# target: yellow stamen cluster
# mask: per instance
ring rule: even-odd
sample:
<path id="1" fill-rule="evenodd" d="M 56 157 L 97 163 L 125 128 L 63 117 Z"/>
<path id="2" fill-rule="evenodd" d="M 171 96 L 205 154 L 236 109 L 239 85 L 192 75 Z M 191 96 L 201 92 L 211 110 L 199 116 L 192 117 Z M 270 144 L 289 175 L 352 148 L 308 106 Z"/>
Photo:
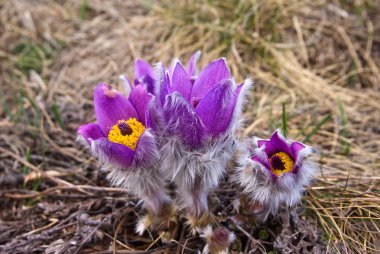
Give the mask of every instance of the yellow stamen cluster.
<path id="1" fill-rule="evenodd" d="M 293 160 L 287 153 L 283 152 L 279 152 L 274 154 L 270 157 L 270 168 L 273 173 L 278 176 L 279 176 L 284 173 L 293 171 L 292 170 L 294 165 L 294 161 Z M 282 168 L 275 168 L 274 161 L 275 160 L 280 160 L 283 166 Z"/>
<path id="2" fill-rule="evenodd" d="M 135 118 L 131 118 L 127 120 L 119 120 L 117 124 L 114 125 L 108 134 L 108 139 L 112 142 L 121 144 L 127 146 L 133 150 L 135 150 L 139 137 L 141 136 L 145 129 L 144 125 L 135 119 Z M 119 126 L 124 125 L 124 127 L 126 123 L 129 127 L 131 131 L 130 135 L 123 133 Z"/>

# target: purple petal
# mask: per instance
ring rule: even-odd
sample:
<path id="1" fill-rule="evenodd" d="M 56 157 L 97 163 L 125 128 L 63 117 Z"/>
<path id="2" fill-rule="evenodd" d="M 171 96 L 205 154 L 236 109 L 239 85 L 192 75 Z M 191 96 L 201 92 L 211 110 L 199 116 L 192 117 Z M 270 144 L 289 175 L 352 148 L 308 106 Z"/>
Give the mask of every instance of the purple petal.
<path id="1" fill-rule="evenodd" d="M 270 164 L 267 158 L 264 158 L 260 156 L 259 156 L 256 155 L 251 158 L 252 160 L 257 162 L 264 166 L 264 167 L 270 175 L 272 180 L 274 181 L 279 177 L 273 173 L 270 168 Z"/>
<path id="2" fill-rule="evenodd" d="M 256 156 L 254 156 L 251 158 L 252 160 L 257 162 L 263 165 L 266 169 L 270 170 L 270 166 L 268 161 L 263 158 L 260 157 L 255 155 Z"/>
<path id="3" fill-rule="evenodd" d="M 126 120 L 133 117 L 139 119 L 136 111 L 130 102 L 116 90 L 112 89 L 111 87 L 104 84 L 99 84 L 94 91 L 94 105 L 97 122 L 102 130 L 104 134 L 107 134 L 114 124 L 116 124 L 118 120 Z"/>
<path id="4" fill-rule="evenodd" d="M 168 72 L 170 77 L 174 76 L 173 75 L 173 72 L 176 65 L 179 61 L 179 59 L 177 58 L 173 58 L 175 59 L 172 59 L 171 63 L 168 69 L 167 68 L 167 72 Z"/>
<path id="5" fill-rule="evenodd" d="M 145 84 L 147 87 L 147 89 L 148 93 L 153 94 L 154 94 L 155 90 L 155 82 L 153 77 L 146 75 L 148 76 L 145 76 L 141 83 L 141 84 Z"/>
<path id="6" fill-rule="evenodd" d="M 197 51 L 197 52 L 193 54 L 190 58 L 188 65 L 187 73 L 188 73 L 190 77 L 194 76 L 196 74 L 197 68 L 197 62 L 200 57 L 201 53 L 201 51 Z"/>
<path id="7" fill-rule="evenodd" d="M 291 149 L 293 154 L 293 158 L 295 162 L 294 167 L 292 172 L 295 173 L 297 173 L 300 168 L 302 168 L 302 164 L 305 159 L 310 155 L 316 151 L 311 147 L 303 144 L 299 142 L 293 142 L 291 146 Z"/>
<path id="8" fill-rule="evenodd" d="M 209 91 L 199 103 L 195 110 L 197 114 L 202 121 L 205 126 L 208 133 L 214 137 L 226 131 L 230 125 L 234 109 L 234 106 L 237 98 L 233 90 L 233 82 L 230 80 L 224 80 L 220 82 Z"/>
<path id="9" fill-rule="evenodd" d="M 169 74 L 166 70 L 165 75 L 165 81 L 168 92 L 171 92 L 169 93 L 173 92 L 172 90 L 170 78 Z"/>
<path id="10" fill-rule="evenodd" d="M 146 113 L 146 126 L 147 128 L 151 128 L 153 131 L 157 131 L 158 130 L 159 122 L 158 112 L 156 108 L 156 103 L 153 101 L 154 102 L 150 102 L 147 107 L 148 107 Z M 157 99 L 155 98 L 152 99 L 155 100 Z"/>
<path id="11" fill-rule="evenodd" d="M 172 92 L 177 91 L 188 101 L 190 101 L 191 92 L 192 88 L 192 85 L 189 74 L 186 72 L 180 62 L 177 62 L 174 68 L 172 78 L 172 82 L 171 86 L 172 88 Z"/>
<path id="12" fill-rule="evenodd" d="M 269 142 L 269 140 L 262 139 L 258 139 L 257 141 L 257 145 L 259 149 L 260 148 L 267 142 Z"/>
<path id="13" fill-rule="evenodd" d="M 106 138 L 100 138 L 93 142 L 91 148 L 94 155 L 98 157 L 101 161 L 123 169 L 127 169 L 132 165 L 134 158 L 134 151 L 128 147 L 120 144 L 111 142 Z"/>
<path id="14" fill-rule="evenodd" d="M 147 85 L 141 84 L 134 88 L 130 94 L 129 99 L 129 100 L 134 107 L 137 112 L 140 121 L 145 125 L 146 125 L 146 115 L 147 107 L 151 99 L 152 99 L 152 95 L 148 94 L 146 86 Z"/>
<path id="15" fill-rule="evenodd" d="M 146 130 L 140 137 L 137 143 L 134 159 L 135 159 L 135 163 L 139 165 L 140 166 L 149 166 L 153 163 L 157 162 L 159 158 L 158 147 L 157 149 L 156 141 L 154 137 L 150 132 Z"/>
<path id="16" fill-rule="evenodd" d="M 192 148 L 196 148 L 201 145 L 204 134 L 204 128 L 201 121 L 190 104 L 178 93 L 176 91 L 175 93 L 168 95 L 166 99 L 163 111 L 164 113 L 164 118 L 166 122 L 166 127 L 169 133 L 170 134 L 178 136 L 184 143 L 188 145 Z"/>
<path id="17" fill-rule="evenodd" d="M 152 77 L 154 77 L 154 73 L 153 69 L 150 65 L 150 64 L 143 60 L 139 59 L 135 61 L 135 76 L 136 78 L 140 78 L 145 76 L 148 75 Z"/>
<path id="18" fill-rule="evenodd" d="M 155 77 L 153 69 L 150 65 L 150 64 L 140 59 L 137 59 L 135 63 L 135 76 L 137 80 L 135 80 L 135 84 L 146 84 L 148 92 L 153 94 L 154 92 L 154 77 Z"/>
<path id="19" fill-rule="evenodd" d="M 260 147 L 265 144 L 265 149 L 264 147 L 265 152 L 268 156 L 269 157 L 275 153 L 280 152 L 284 152 L 289 155 L 292 156 L 292 154 L 291 150 L 284 137 L 283 138 L 277 129 L 272 135 L 269 141 L 265 140 L 258 141 L 259 148 Z"/>
<path id="20" fill-rule="evenodd" d="M 157 93 L 158 100 L 155 102 L 158 102 L 161 107 L 163 107 L 165 100 L 166 95 L 169 93 L 169 79 L 164 67 L 162 63 L 159 63 L 158 66 L 158 81 L 157 79 L 158 85 L 158 95 Z"/>
<path id="21" fill-rule="evenodd" d="M 196 80 L 193 87 L 191 97 L 199 98 L 203 98 L 203 97 L 208 91 L 222 80 L 230 78 L 230 73 L 225 60 L 226 59 L 222 58 L 212 62 L 202 70 L 199 76 Z"/>
<path id="22" fill-rule="evenodd" d="M 77 133 L 83 137 L 89 145 L 90 143 L 91 145 L 91 141 L 93 141 L 103 137 L 105 137 L 98 124 L 93 123 L 89 123 L 81 126 L 78 128 Z"/>
<path id="23" fill-rule="evenodd" d="M 293 142 L 291 145 L 292 156 L 295 161 L 297 161 L 298 155 L 300 151 L 304 148 L 305 148 L 305 145 L 301 144 L 303 143 L 297 142 Z"/>

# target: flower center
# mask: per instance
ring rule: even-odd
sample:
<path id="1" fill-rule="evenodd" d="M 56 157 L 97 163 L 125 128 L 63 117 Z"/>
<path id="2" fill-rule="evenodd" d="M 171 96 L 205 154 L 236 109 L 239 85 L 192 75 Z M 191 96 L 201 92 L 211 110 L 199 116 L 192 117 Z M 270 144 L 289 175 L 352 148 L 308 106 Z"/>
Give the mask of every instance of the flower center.
<path id="1" fill-rule="evenodd" d="M 131 118 L 127 120 L 119 120 L 117 124 L 114 125 L 108 134 L 108 139 L 112 142 L 121 144 L 127 146 L 133 150 L 137 149 L 136 148 L 137 142 L 139 138 L 144 131 L 145 129 L 144 125 L 138 121 L 134 118 Z"/>
<path id="2" fill-rule="evenodd" d="M 291 172 L 293 168 L 294 162 L 292 158 L 287 154 L 284 152 L 280 152 L 273 154 L 270 158 L 270 168 L 273 173 L 278 176 L 280 176 L 282 173 Z"/>

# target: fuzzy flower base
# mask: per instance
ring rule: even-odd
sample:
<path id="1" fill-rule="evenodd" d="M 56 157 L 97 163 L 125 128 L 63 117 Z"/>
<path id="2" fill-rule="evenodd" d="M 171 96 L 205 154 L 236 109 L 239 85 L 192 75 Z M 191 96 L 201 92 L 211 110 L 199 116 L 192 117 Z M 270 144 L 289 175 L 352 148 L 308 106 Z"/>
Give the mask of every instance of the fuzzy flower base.
<path id="1" fill-rule="evenodd" d="M 204 212 L 200 217 L 195 217 L 191 214 L 189 214 L 189 213 L 185 215 L 186 220 L 186 224 L 189 228 L 192 234 L 195 235 L 198 233 L 202 233 L 205 228 L 209 225 L 215 225 L 218 223 L 217 220 L 216 216 L 213 214 L 208 212 Z"/>
<path id="2" fill-rule="evenodd" d="M 163 206 L 160 214 L 154 214 L 150 212 L 149 212 L 139 220 L 136 226 L 136 232 L 140 235 L 141 235 L 147 230 L 153 230 L 158 232 L 163 231 L 172 231 L 172 230 L 177 223 L 178 221 L 177 215 L 177 211 L 176 207 L 171 204 L 167 203 L 163 205 Z"/>
<path id="3" fill-rule="evenodd" d="M 178 139 L 166 139 L 165 144 L 162 148 L 160 153 L 165 156 L 163 159 L 163 168 L 167 175 L 171 177 L 173 182 L 178 186 L 179 199 L 180 208 L 185 209 L 187 212 L 195 217 L 199 217 L 204 212 L 208 210 L 208 204 L 207 199 L 209 191 L 213 188 L 217 187 L 220 180 L 225 172 L 226 165 L 232 155 L 236 142 L 230 135 L 225 135 L 224 137 L 216 140 L 210 140 L 207 145 L 200 149 L 193 151 L 185 148 Z"/>
<path id="4" fill-rule="evenodd" d="M 144 207 L 149 210 L 156 214 L 160 214 L 162 208 L 165 203 L 171 202 L 170 197 L 163 191 L 165 188 L 165 182 L 161 180 L 160 172 L 154 167 L 137 170 L 133 170 L 125 171 L 127 170 L 116 169 L 111 166 L 106 166 L 101 169 L 107 173 L 107 178 L 112 186 L 115 186 L 123 188 L 127 191 L 132 193 L 143 199 L 144 203 Z"/>

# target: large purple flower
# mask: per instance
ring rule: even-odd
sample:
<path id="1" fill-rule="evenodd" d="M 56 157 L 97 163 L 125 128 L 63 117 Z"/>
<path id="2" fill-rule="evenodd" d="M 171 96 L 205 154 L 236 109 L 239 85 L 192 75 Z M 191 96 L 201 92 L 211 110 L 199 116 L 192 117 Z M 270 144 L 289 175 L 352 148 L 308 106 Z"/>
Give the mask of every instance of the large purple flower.
<path id="1" fill-rule="evenodd" d="M 194 70 L 196 56 L 193 56 L 187 71 L 178 60 L 171 68 L 171 73 L 161 70 L 159 96 L 163 110 L 163 115 L 166 131 L 170 134 L 176 136 L 187 146 L 192 149 L 196 149 L 202 147 L 208 138 L 215 138 L 227 132 L 234 122 L 234 113 L 238 113 L 240 99 L 245 96 L 241 96 L 241 92 L 249 87 L 250 82 L 245 82 L 237 86 L 233 80 L 224 58 L 218 59 L 210 63 L 196 77 Z M 234 109 L 238 106 L 238 110 Z"/>
<path id="2" fill-rule="evenodd" d="M 312 148 L 299 142 L 293 142 L 287 139 L 285 139 L 278 130 L 274 132 L 269 140 L 255 139 L 256 147 L 253 151 L 253 157 L 243 159 L 245 162 L 238 172 L 237 180 L 243 188 L 245 193 L 249 196 L 250 200 L 255 204 L 261 205 L 267 209 L 262 210 L 266 213 L 265 218 L 268 214 L 276 212 L 281 203 L 291 206 L 299 202 L 302 196 L 304 189 L 309 183 L 316 170 L 315 164 L 309 159 L 309 155 L 313 152 Z"/>
<path id="3" fill-rule="evenodd" d="M 101 83 L 94 89 L 94 106 L 96 118 L 96 122 L 83 125 L 78 128 L 78 135 L 84 145 L 90 148 L 92 153 L 106 165 L 102 168 L 107 172 L 107 177 L 111 184 L 121 187 L 135 194 L 144 200 L 144 204 L 150 213 L 147 218 L 151 219 L 151 214 L 158 215 L 162 218 L 167 219 L 167 204 L 170 200 L 165 188 L 165 178 L 161 171 L 159 151 L 156 136 L 151 130 L 149 108 L 154 96 L 148 92 L 153 89 L 153 71 L 147 63 L 138 60 L 135 67 L 137 77 L 133 86 L 126 77 L 122 77 L 128 98 L 110 86 Z M 143 225 L 140 221 L 137 230 L 141 234 L 147 225 L 145 217 Z"/>
<path id="4" fill-rule="evenodd" d="M 200 217 L 208 208 L 207 201 L 208 191 L 219 184 L 220 179 L 225 171 L 226 165 L 231 158 L 236 144 L 234 133 L 237 126 L 244 98 L 251 84 L 249 80 L 237 86 L 232 78 L 224 58 L 218 59 L 209 63 L 197 76 L 196 69 L 196 60 L 199 56 L 198 52 L 192 56 L 187 69 L 178 61 L 174 63 L 168 71 L 161 67 L 156 75 L 158 84 L 156 101 L 160 110 L 161 148 L 160 153 L 163 158 L 163 168 L 167 175 L 178 185 L 178 194 L 182 207 L 186 208 L 190 215 L 196 218 Z"/>

